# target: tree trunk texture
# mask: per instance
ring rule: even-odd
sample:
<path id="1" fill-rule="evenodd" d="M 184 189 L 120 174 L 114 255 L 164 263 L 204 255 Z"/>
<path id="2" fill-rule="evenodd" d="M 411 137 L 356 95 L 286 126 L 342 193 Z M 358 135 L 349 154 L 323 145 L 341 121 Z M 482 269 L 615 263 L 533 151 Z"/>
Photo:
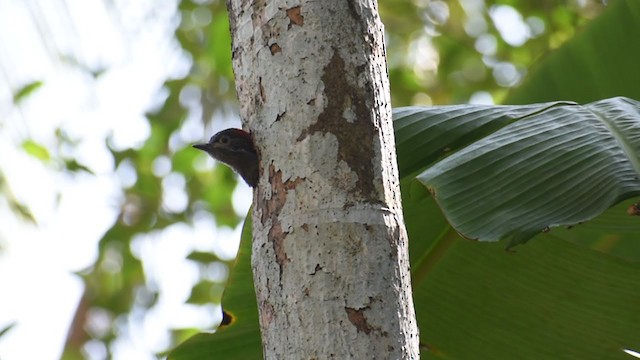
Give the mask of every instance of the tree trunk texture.
<path id="1" fill-rule="evenodd" d="M 390 97 L 382 27 L 375 0 L 273 1 L 264 0 L 228 0 L 236 86 L 245 126 L 253 135 L 260 157 L 260 181 L 254 195 L 252 263 L 259 310 L 264 356 L 268 359 L 415 359 L 419 358 L 418 334 L 412 297 L 406 232 L 403 220 L 391 116 Z"/>

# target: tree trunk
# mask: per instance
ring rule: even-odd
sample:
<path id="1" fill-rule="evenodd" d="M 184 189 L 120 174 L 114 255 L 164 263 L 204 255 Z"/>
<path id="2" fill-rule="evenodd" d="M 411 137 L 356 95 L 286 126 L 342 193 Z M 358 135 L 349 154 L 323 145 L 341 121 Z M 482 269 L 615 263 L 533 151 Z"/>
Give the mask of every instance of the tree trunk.
<path id="1" fill-rule="evenodd" d="M 254 195 L 253 234 L 253 268 L 260 318 L 264 355 L 266 359 L 362 358 L 415 359 L 419 357 L 418 336 L 411 290 L 406 232 L 403 220 L 392 124 L 382 25 L 375 0 L 271 1 L 265 0 L 228 0 L 233 46 L 233 63 L 242 117 L 253 135 L 260 155 L 260 182 Z"/>

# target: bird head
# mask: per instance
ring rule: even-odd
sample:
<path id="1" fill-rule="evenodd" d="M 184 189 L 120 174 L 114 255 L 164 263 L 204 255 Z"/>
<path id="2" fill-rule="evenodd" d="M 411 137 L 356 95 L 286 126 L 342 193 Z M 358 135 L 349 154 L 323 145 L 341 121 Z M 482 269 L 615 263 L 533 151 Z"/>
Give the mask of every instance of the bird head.
<path id="1" fill-rule="evenodd" d="M 231 167 L 243 177 L 243 178 L 250 186 L 255 187 L 258 179 L 258 156 L 250 134 L 240 129 L 231 128 L 222 131 L 212 136 L 208 143 L 198 144 L 192 146 L 206 152 L 213 158 L 226 164 Z"/>

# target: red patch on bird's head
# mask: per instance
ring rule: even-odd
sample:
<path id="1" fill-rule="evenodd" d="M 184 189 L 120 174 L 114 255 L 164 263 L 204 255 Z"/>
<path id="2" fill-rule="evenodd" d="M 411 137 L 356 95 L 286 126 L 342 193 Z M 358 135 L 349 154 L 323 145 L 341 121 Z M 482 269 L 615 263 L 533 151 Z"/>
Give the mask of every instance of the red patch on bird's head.
<path id="1" fill-rule="evenodd" d="M 219 139 L 224 136 L 228 136 L 234 138 L 243 138 L 247 140 L 252 142 L 253 141 L 251 135 L 247 132 L 241 129 L 233 128 L 229 128 L 224 130 L 223 130 L 215 134 L 210 138 L 209 143 L 213 143 L 217 141 Z"/>
<path id="2" fill-rule="evenodd" d="M 249 133 L 241 129 L 233 128 L 229 128 L 231 129 L 226 129 L 231 133 L 233 133 L 233 135 L 240 136 L 244 137 L 248 139 L 251 139 L 251 137 Z"/>

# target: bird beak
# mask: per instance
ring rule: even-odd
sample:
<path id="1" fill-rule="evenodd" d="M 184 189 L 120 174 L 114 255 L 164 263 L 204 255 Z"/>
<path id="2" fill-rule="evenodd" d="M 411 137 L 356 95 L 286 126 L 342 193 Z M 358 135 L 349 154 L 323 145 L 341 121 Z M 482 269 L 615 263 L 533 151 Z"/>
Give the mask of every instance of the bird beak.
<path id="1" fill-rule="evenodd" d="M 200 150 L 207 152 L 210 147 L 210 144 L 206 143 L 202 144 L 195 144 L 191 147 L 193 147 Z"/>

